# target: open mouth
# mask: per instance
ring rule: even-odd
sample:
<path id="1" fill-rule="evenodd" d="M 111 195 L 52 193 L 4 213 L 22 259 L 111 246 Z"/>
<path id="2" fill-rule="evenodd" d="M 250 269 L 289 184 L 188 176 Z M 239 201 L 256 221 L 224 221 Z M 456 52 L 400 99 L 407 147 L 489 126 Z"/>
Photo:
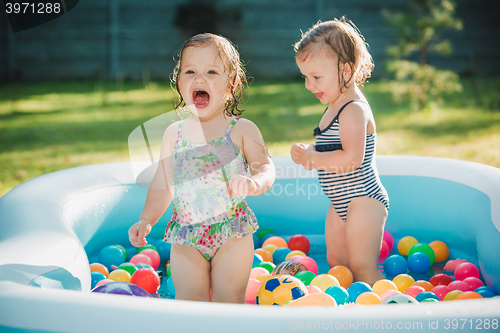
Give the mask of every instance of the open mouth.
<path id="1" fill-rule="evenodd" d="M 193 93 L 193 101 L 195 105 L 196 108 L 205 108 L 209 103 L 210 98 L 209 93 L 203 90 L 195 90 Z"/>

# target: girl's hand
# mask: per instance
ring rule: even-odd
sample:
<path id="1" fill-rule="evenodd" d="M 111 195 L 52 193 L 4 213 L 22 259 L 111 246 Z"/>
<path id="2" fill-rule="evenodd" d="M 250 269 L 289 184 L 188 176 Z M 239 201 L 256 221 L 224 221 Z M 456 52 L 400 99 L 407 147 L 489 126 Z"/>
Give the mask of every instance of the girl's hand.
<path id="1" fill-rule="evenodd" d="M 300 159 L 301 163 L 306 170 L 310 170 L 314 168 L 313 167 L 311 161 L 310 162 L 311 154 L 314 152 L 316 152 L 315 145 L 314 146 L 313 144 L 306 148 L 308 149 L 303 150 L 300 156 Z"/>
<path id="2" fill-rule="evenodd" d="M 303 143 L 296 143 L 292 146 L 291 151 L 291 156 L 293 161 L 298 164 L 301 164 L 301 154 L 306 148 L 307 150 L 307 145 Z"/>
<path id="3" fill-rule="evenodd" d="M 150 233 L 152 226 L 152 224 L 148 221 L 140 218 L 139 222 L 138 222 L 131 226 L 128 232 L 129 234 L 129 239 L 132 245 L 136 247 L 141 247 L 147 244 L 147 242 L 144 238 Z"/>
<path id="4" fill-rule="evenodd" d="M 257 192 L 257 185 L 255 181 L 248 177 L 242 175 L 238 175 L 231 178 L 228 183 L 229 191 L 228 195 L 236 197 L 252 195 L 250 194 Z"/>

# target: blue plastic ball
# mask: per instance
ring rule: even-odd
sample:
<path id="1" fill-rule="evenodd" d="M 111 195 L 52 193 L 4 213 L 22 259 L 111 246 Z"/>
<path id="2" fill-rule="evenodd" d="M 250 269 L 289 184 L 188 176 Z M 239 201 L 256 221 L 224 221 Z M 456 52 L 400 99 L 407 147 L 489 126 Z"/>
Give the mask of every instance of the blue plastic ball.
<path id="1" fill-rule="evenodd" d="M 325 291 L 325 293 L 333 297 L 338 305 L 349 303 L 349 294 L 346 289 L 340 286 L 330 286 L 332 287 L 328 287 Z"/>
<path id="2" fill-rule="evenodd" d="M 170 259 L 171 245 L 171 244 L 164 241 L 165 240 L 160 239 L 160 240 L 155 241 L 155 243 L 153 244 L 156 248 L 160 256 L 160 258 L 163 262 L 164 259 L 165 261 Z"/>
<path id="3" fill-rule="evenodd" d="M 257 266 L 261 263 L 263 262 L 263 258 L 258 254 L 254 253 L 254 257 L 252 267 L 253 268 Z"/>
<path id="4" fill-rule="evenodd" d="M 481 295 L 484 298 L 490 298 L 496 296 L 495 288 L 494 290 L 492 287 L 486 286 L 483 286 L 476 288 L 474 291 Z"/>
<path id="5" fill-rule="evenodd" d="M 416 296 L 416 300 L 419 302 L 421 302 L 426 299 L 430 298 L 434 299 L 438 301 L 440 301 L 439 297 L 435 294 L 433 292 L 427 291 L 423 291 Z"/>
<path id="6" fill-rule="evenodd" d="M 175 297 L 175 290 L 173 281 L 172 276 L 170 276 L 167 281 L 167 292 L 173 297 Z"/>
<path id="7" fill-rule="evenodd" d="M 367 283 L 363 282 L 354 282 L 348 287 L 347 291 L 349 295 L 349 301 L 353 303 L 355 303 L 359 295 L 365 292 L 372 292 L 372 288 Z"/>
<path id="8" fill-rule="evenodd" d="M 284 261 L 286 260 L 286 256 L 292 251 L 288 248 L 284 247 L 280 247 L 275 250 L 272 255 L 273 259 L 273 263 L 276 265 L 278 265 Z"/>
<path id="9" fill-rule="evenodd" d="M 98 256 L 98 262 L 104 265 L 109 271 L 113 270 L 111 266 L 113 265 L 118 267 L 125 262 L 125 254 L 122 249 L 114 245 L 110 245 L 101 249 Z"/>
<path id="10" fill-rule="evenodd" d="M 99 272 L 92 272 L 91 275 L 91 289 L 94 289 L 97 283 L 102 280 L 106 279 L 106 277 L 103 273 Z"/>
<path id="11" fill-rule="evenodd" d="M 261 247 L 261 241 L 257 235 L 257 233 L 253 233 L 254 249 L 257 249 Z"/>
<path id="12" fill-rule="evenodd" d="M 397 254 L 395 254 L 386 258 L 383 265 L 384 271 L 385 272 L 387 276 L 394 277 L 401 274 L 405 274 L 407 271 L 407 263 L 406 259 L 402 256 Z"/>
<path id="13" fill-rule="evenodd" d="M 429 258 L 425 253 L 419 252 L 415 252 L 408 257 L 408 268 L 411 272 L 416 273 L 424 273 L 428 271 L 431 265 L 431 262 Z"/>

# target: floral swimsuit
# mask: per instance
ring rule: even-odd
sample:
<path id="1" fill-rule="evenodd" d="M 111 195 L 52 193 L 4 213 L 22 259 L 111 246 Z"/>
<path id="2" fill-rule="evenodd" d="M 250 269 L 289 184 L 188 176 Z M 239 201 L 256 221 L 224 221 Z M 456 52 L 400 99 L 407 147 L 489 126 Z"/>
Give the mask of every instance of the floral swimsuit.
<path id="1" fill-rule="evenodd" d="M 230 131 L 239 118 L 234 118 L 227 129 L 225 136 L 203 144 L 197 144 L 182 139 L 182 130 L 183 120 L 179 125 L 177 140 L 175 144 L 172 161 L 174 176 L 173 215 L 167 226 L 164 239 L 169 243 L 195 247 L 209 262 L 214 257 L 217 251 L 226 241 L 228 237 L 241 238 L 253 233 L 258 229 L 258 223 L 254 213 L 248 206 L 244 197 L 231 197 L 227 195 L 228 182 L 234 175 L 247 175 L 248 166 L 244 158 L 230 138 Z"/>

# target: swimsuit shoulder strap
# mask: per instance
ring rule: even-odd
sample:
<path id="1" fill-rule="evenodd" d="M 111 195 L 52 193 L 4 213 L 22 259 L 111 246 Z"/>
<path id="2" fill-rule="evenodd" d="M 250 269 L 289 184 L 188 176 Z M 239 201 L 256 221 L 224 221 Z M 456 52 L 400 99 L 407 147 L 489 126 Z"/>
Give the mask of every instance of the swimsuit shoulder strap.
<path id="1" fill-rule="evenodd" d="M 240 118 L 239 117 L 235 117 L 228 126 L 226 133 L 226 136 L 230 136 L 230 133 L 232 129 L 236 123 Z"/>
<path id="2" fill-rule="evenodd" d="M 339 117 L 341 113 L 345 108 L 348 105 L 353 102 L 361 102 L 367 104 L 369 107 L 369 104 L 362 100 L 358 99 L 354 99 L 344 104 L 340 109 L 337 114 L 334 118 L 334 122 L 339 122 Z"/>

